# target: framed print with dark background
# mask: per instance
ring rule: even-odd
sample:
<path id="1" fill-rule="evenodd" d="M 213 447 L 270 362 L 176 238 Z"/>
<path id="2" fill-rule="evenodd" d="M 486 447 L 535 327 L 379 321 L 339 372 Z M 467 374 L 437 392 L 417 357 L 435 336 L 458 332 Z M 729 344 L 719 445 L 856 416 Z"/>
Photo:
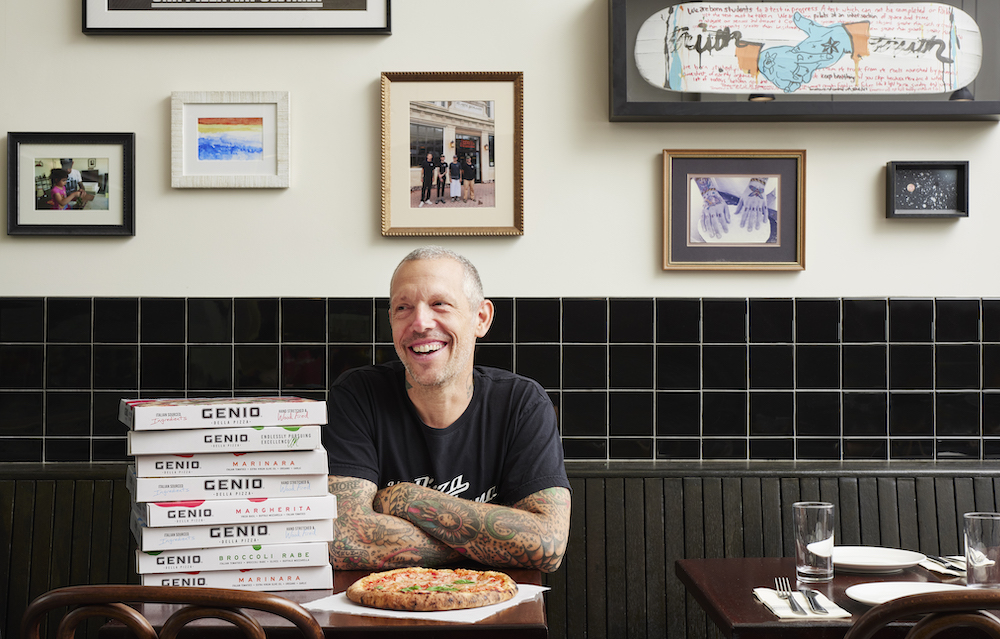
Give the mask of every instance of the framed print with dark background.
<path id="1" fill-rule="evenodd" d="M 614 121 L 901 121 L 994 120 L 1000 111 L 1000 76 L 997 72 L 997 57 L 988 51 L 983 57 L 981 71 L 963 96 L 960 92 L 925 95 L 873 95 L 863 96 L 848 94 L 816 95 L 771 95 L 772 100 L 758 101 L 750 100 L 750 95 L 715 95 L 708 93 L 670 91 L 655 87 L 643 79 L 636 62 L 636 43 L 640 30 L 651 17 L 685 3 L 685 0 L 609 0 L 609 120 Z M 984 1 L 946 4 L 963 6 L 972 13 L 982 33 L 984 48 L 992 46 L 1000 32 L 1000 3 Z M 715 47 L 742 45 L 735 30 L 725 34 L 707 30 L 700 33 L 690 33 L 692 49 L 704 49 L 704 59 L 711 62 Z M 754 1 L 717 3 L 749 8 L 767 4 Z M 859 4 L 846 0 L 835 0 L 824 3 L 830 6 Z M 651 43 L 647 46 L 662 51 L 665 43 Z M 688 0 L 690 7 L 702 4 Z"/>
<path id="2" fill-rule="evenodd" d="M 803 270 L 805 266 L 804 250 L 805 150 L 663 150 L 664 185 L 664 208 L 663 221 L 664 243 L 663 268 L 667 270 Z"/>
<path id="3" fill-rule="evenodd" d="M 8 132 L 8 196 L 7 235 L 126 236 L 135 235 L 135 154 L 133 133 L 60 133 Z"/>
<path id="4" fill-rule="evenodd" d="M 523 234 L 523 76 L 522 72 L 448 72 L 384 73 L 381 78 L 382 118 L 382 235 L 499 236 Z"/>
<path id="5" fill-rule="evenodd" d="M 167 0 L 83 0 L 83 32 L 89 35 L 112 34 L 161 34 L 165 33 L 188 34 L 319 34 L 336 35 L 390 34 L 390 0 L 297 0 L 293 2 L 275 2 L 271 0 L 200 0 L 196 3 Z"/>
<path id="6" fill-rule="evenodd" d="M 290 97 L 286 91 L 217 91 L 213 92 L 172 92 L 171 97 L 171 186 L 175 188 L 287 188 L 290 183 L 289 119 Z"/>
<path id="7" fill-rule="evenodd" d="M 887 218 L 948 218 L 968 216 L 969 188 L 969 163 L 965 161 L 948 162 L 918 161 L 913 162 L 891 161 L 886 168 Z"/>

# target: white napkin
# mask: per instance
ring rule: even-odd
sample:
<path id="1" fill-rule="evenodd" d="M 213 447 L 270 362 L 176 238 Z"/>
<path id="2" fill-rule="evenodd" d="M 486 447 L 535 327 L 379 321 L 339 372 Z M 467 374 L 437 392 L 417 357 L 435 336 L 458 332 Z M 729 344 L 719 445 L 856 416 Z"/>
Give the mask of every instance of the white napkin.
<path id="1" fill-rule="evenodd" d="M 805 612 L 805 616 L 792 611 L 788 601 L 777 596 L 776 590 L 766 588 L 755 588 L 753 592 L 757 599 L 770 609 L 774 614 L 783 619 L 833 618 L 840 618 L 851 617 L 851 613 L 838 606 L 821 593 L 817 593 L 817 598 L 822 606 L 827 610 L 828 614 L 814 613 L 809 606 L 803 594 L 796 592 L 792 594 Z"/>
<path id="2" fill-rule="evenodd" d="M 966 573 L 961 571 L 953 570 L 940 565 L 932 561 L 925 559 L 919 563 L 920 566 L 930 571 L 949 576 L 960 577 L 965 577 Z M 943 558 L 954 562 L 959 565 L 965 565 L 965 556 L 948 556 Z"/>
<path id="3" fill-rule="evenodd" d="M 550 588 L 529 584 L 518 584 L 518 591 L 512 599 L 497 604 L 469 609 L 430 612 L 386 610 L 373 608 L 358 604 L 348 599 L 344 592 L 302 604 L 306 609 L 359 615 L 394 618 L 409 618 L 461 623 L 474 623 L 522 602 L 534 599 Z"/>

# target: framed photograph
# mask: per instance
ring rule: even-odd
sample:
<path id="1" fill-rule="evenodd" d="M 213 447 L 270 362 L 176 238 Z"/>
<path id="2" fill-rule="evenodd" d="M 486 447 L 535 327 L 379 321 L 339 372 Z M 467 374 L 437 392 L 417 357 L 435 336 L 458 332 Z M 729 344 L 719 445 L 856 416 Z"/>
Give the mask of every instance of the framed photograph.
<path id="1" fill-rule="evenodd" d="M 523 234 L 523 78 L 522 72 L 426 72 L 418 73 L 383 73 L 381 79 L 382 111 L 382 234 L 388 236 L 502 236 Z"/>
<path id="2" fill-rule="evenodd" d="M 665 53 L 675 46 L 704 62 L 704 69 L 722 71 L 720 62 L 727 51 L 744 58 L 760 41 L 748 36 L 748 30 L 735 23 L 716 28 L 703 24 L 699 29 L 696 14 L 688 10 L 691 24 L 667 28 L 661 18 L 684 3 L 690 9 L 702 4 L 688 0 L 609 0 L 609 120 L 614 121 L 926 121 L 994 119 L 1000 111 L 1000 84 L 997 80 L 996 56 L 985 54 L 976 80 L 967 86 L 943 84 L 941 92 L 915 95 L 842 93 L 789 95 L 781 91 L 764 95 L 755 91 L 733 94 L 666 89 Z M 1000 33 L 1000 4 L 981 2 L 967 9 L 977 24 L 986 50 Z M 833 17 L 839 4 L 854 10 L 865 5 L 852 0 L 810 3 L 824 7 L 818 20 L 825 28 L 838 21 Z M 714 3 L 748 16 L 763 5 L 756 1 Z M 880 23 L 877 15 L 860 20 L 873 24 L 869 50 L 885 47 L 888 40 L 875 35 Z M 852 78 L 858 77 L 850 59 L 837 68 L 817 70 Z M 949 35 L 936 36 L 926 30 L 919 41 L 951 42 Z M 861 62 L 868 78 L 879 64 L 869 57 Z M 794 11 L 800 3 L 775 4 L 776 10 Z M 846 50 L 835 39 L 817 45 Z M 943 60 L 937 58 L 937 76 L 947 75 Z M 660 87 L 644 78 L 650 75 L 664 77 Z M 758 77 L 758 73 L 743 73 L 727 72 L 730 77 Z M 637 62 L 637 48 L 640 58 L 648 56 L 645 74 Z M 804 76 L 808 61 L 796 67 L 795 75 Z M 968 88 L 975 99 L 964 98 L 957 90 Z M 930 21 L 906 18 L 923 29 Z M 759 24 L 775 24 L 775 19 L 758 20 Z M 933 49 L 926 46 L 922 52 L 934 57 Z M 683 73 L 678 77 L 695 78 L 697 73 Z M 963 53 L 973 47 L 962 46 Z"/>
<path id="3" fill-rule="evenodd" d="M 894 162 L 887 162 L 886 183 L 887 201 L 886 218 L 947 218 L 968 216 L 969 188 L 969 161 L 947 162 L 920 161 L 912 162 Z"/>
<path id="4" fill-rule="evenodd" d="M 252 33 L 287 34 L 390 34 L 390 0 L 196 0 L 83 0 L 83 32 L 88 35 L 111 34 L 241 34 Z"/>
<path id="5" fill-rule="evenodd" d="M 45 133 L 11 132 L 8 136 L 8 190 L 7 235 L 131 236 L 135 234 L 135 199 L 134 178 L 135 154 L 133 133 Z"/>
<path id="6" fill-rule="evenodd" d="M 220 91 L 216 92 L 172 92 L 171 97 L 171 185 L 175 188 L 287 188 L 290 182 L 289 117 L 289 92 Z"/>
<path id="7" fill-rule="evenodd" d="M 749 150 L 745 151 L 664 150 L 664 270 L 803 270 L 805 266 L 804 248 L 805 150 Z"/>

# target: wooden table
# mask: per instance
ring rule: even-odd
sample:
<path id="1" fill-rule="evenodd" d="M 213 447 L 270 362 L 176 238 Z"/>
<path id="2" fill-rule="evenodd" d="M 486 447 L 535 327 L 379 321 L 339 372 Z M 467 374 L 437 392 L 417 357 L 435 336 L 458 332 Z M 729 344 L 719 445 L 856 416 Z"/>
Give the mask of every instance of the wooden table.
<path id="1" fill-rule="evenodd" d="M 786 576 L 794 583 L 795 563 L 793 558 L 724 558 L 720 559 L 678 559 L 675 568 L 677 576 L 725 636 L 735 639 L 842 639 L 854 620 L 871 608 L 846 597 L 845 589 L 855 584 L 879 581 L 902 581 L 962 583 L 916 566 L 894 574 L 858 574 L 836 573 L 832 582 L 812 586 L 852 614 L 853 618 L 827 619 L 812 617 L 806 620 L 779 619 L 752 595 L 755 587 L 774 587 L 774 576 Z M 898 622 L 890 625 L 879 638 L 904 637 L 913 622 Z"/>
<path id="2" fill-rule="evenodd" d="M 548 634 L 543 597 L 519 604 L 474 624 L 429 621 L 418 619 L 393 619 L 316 611 L 310 611 L 330 638 L 365 639 L 398 638 L 403 632 L 429 637 L 488 639 L 505 639 L 512 637 L 531 639 L 546 639 Z M 334 590 L 287 591 L 274 593 L 300 603 L 312 601 L 346 590 L 349 585 L 359 578 L 368 575 L 369 571 L 334 571 Z M 212 619 L 203 619 L 191 623 L 180 636 L 201 639 L 227 639 L 244 636 L 228 623 Z M 301 638 L 300 634 L 287 620 L 268 613 L 248 611 L 264 628 L 269 638 Z M 136 607 L 158 630 L 169 616 L 179 609 L 180 605 L 158 604 L 137 604 Z M 99 639 L 124 639 L 133 636 L 124 625 L 112 621 L 100 628 Z M 504 571 L 519 583 L 541 585 L 541 575 L 538 571 L 510 569 Z"/>

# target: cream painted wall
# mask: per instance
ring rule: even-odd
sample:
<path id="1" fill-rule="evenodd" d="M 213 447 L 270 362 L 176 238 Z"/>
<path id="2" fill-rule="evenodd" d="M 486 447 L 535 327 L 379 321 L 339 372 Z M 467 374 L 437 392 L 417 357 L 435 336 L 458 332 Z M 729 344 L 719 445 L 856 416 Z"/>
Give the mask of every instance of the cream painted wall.
<path id="1" fill-rule="evenodd" d="M 1000 136 L 996 122 L 704 124 L 610 123 L 607 116 L 608 86 L 607 0 L 434 0 L 393 0 L 392 36 L 83 36 L 80 0 L 0 0 L 0 130 L 7 131 L 123 131 L 136 133 L 136 237 L 127 239 L 0 237 L 0 296 L 384 296 L 390 271 L 403 254 L 428 240 L 380 236 L 379 74 L 383 71 L 458 70 L 519 70 L 525 72 L 525 236 L 518 238 L 434 239 L 469 256 L 480 266 L 489 295 L 501 296 L 1000 296 L 997 256 L 1000 223 L 995 196 Z M 796 273 L 684 273 L 661 271 L 661 153 L 664 148 L 807 149 L 806 271 Z M 287 90 L 291 92 L 292 186 L 287 190 L 170 189 L 169 95 L 176 90 Z M 957 220 L 885 220 L 883 167 L 889 160 L 970 160 L 972 189 L 969 218 Z M 449 47 L 464 51 L 452 62 L 440 53 Z M 8 200 L 4 179 L 0 201 Z"/>

